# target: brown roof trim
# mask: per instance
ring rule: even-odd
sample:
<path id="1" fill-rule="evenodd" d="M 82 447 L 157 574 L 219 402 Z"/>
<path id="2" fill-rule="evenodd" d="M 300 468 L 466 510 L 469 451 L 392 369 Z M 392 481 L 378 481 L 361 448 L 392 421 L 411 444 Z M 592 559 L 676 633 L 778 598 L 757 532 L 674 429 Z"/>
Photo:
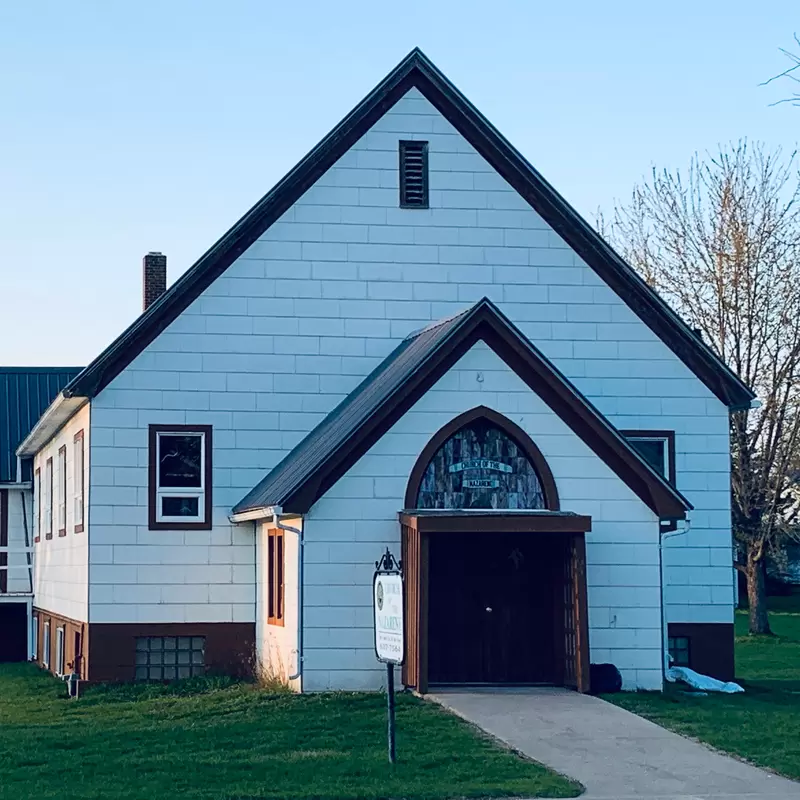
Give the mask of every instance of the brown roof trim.
<path id="1" fill-rule="evenodd" d="M 553 511 L 559 511 L 560 505 L 556 484 L 548 463 L 538 447 L 528 434 L 520 426 L 501 414 L 485 406 L 480 406 L 457 416 L 440 429 L 430 440 L 418 458 L 409 478 L 405 498 L 405 508 L 416 508 L 420 485 L 429 463 L 439 449 L 451 436 L 476 419 L 481 418 L 487 419 L 504 431 L 523 451 L 534 467 L 541 483 L 546 508 Z"/>
<path id="2" fill-rule="evenodd" d="M 535 534 L 552 533 L 575 534 L 591 531 L 592 525 L 591 517 L 566 512 L 496 512 L 483 514 L 455 511 L 432 513 L 415 510 L 408 510 L 399 514 L 400 523 L 414 528 L 421 533 L 449 533 L 460 534 L 476 532 L 481 533 L 528 533 Z"/>
<path id="3" fill-rule="evenodd" d="M 123 333 L 64 389 L 64 397 L 93 397 L 115 377 L 260 236 L 412 87 L 416 87 L 653 331 L 720 400 L 732 409 L 747 409 L 754 394 L 600 236 L 519 153 L 419 49 L 414 49 L 362 102 Z"/>
<path id="4" fill-rule="evenodd" d="M 381 400 L 366 419 L 360 420 L 357 429 L 325 451 L 314 466 L 292 489 L 269 504 L 281 504 L 286 512 L 304 514 L 376 442 L 466 353 L 479 341 L 485 341 L 519 376 L 631 489 L 660 519 L 683 519 L 692 506 L 679 492 L 649 466 L 605 418 L 508 319 L 491 301 L 485 298 L 468 311 L 449 323 L 449 332 L 419 364 L 404 383 Z M 251 510 L 261 505 L 248 503 L 246 498 L 234 508 L 236 513 Z M 351 397 L 371 388 L 369 378 L 354 391 Z M 276 469 L 293 460 L 291 453 Z"/>

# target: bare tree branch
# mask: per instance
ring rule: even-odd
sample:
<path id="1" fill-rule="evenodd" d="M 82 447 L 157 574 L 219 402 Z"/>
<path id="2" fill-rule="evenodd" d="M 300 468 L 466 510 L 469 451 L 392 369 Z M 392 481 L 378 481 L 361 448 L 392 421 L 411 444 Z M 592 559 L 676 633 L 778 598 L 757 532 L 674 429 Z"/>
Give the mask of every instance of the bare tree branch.
<path id="1" fill-rule="evenodd" d="M 739 566 L 748 576 L 752 632 L 769 631 L 764 602 L 764 558 L 781 551 L 788 539 L 797 535 L 800 512 L 800 355 L 800 189 L 794 152 L 789 157 L 743 141 L 703 156 L 695 155 L 686 173 L 654 170 L 648 180 L 634 189 L 629 203 L 615 207 L 613 221 L 601 220 L 604 233 L 643 275 L 747 384 L 754 388 L 762 404 L 758 410 L 733 414 L 731 422 L 733 527 L 741 559 Z"/>
<path id="2" fill-rule="evenodd" d="M 779 48 L 781 53 L 792 62 L 792 66 L 763 82 L 759 85 L 765 86 L 777 80 L 785 78 L 795 82 L 800 83 L 800 75 L 794 74 L 800 70 L 800 39 L 796 32 L 793 37 L 799 51 L 796 53 L 783 48 Z M 791 96 L 769 104 L 775 106 L 786 103 L 800 106 L 800 93 L 795 93 Z"/>

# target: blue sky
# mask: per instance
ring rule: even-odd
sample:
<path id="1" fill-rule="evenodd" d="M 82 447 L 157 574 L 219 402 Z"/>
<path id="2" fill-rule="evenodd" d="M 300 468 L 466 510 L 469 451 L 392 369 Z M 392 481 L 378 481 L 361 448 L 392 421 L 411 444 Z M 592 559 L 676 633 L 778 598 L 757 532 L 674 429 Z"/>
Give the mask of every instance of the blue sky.
<path id="1" fill-rule="evenodd" d="M 651 166 L 683 167 L 694 153 L 743 136 L 791 151 L 800 136 L 800 108 L 769 105 L 790 91 L 789 84 L 758 85 L 787 65 L 777 48 L 790 46 L 800 23 L 796 2 L 733 0 L 675 0 L 659 3 L 574 0 L 560 3 L 457 0 L 397 3 L 302 0 L 293 3 L 246 0 L 139 0 L 135 3 L 87 1 L 75 3 L 33 1 L 0 5 L 0 364 L 86 364 L 138 315 L 141 301 L 141 256 L 150 249 L 168 254 L 170 282 L 183 272 L 375 85 L 412 48 L 418 44 L 579 211 L 589 216 L 625 197 Z"/>

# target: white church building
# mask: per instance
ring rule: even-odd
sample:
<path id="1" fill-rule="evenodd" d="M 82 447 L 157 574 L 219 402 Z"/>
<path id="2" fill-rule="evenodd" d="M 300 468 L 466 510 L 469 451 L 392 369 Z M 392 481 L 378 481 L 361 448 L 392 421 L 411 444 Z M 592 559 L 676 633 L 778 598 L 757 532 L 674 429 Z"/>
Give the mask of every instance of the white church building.
<path id="1" fill-rule="evenodd" d="M 55 673 L 76 670 L 86 680 L 164 680 L 213 671 L 271 673 L 299 691 L 379 688 L 385 676 L 373 650 L 372 579 L 375 562 L 387 547 L 403 562 L 407 636 L 403 683 L 421 692 L 440 684 L 557 684 L 588 691 L 590 664 L 613 663 L 628 689 L 660 689 L 667 659 L 727 680 L 733 676 L 734 579 L 731 537 L 729 411 L 749 408 L 754 395 L 419 50 L 415 50 L 166 291 L 166 259 L 158 253 L 144 257 L 145 311 L 121 336 L 64 386 L 16 450 L 20 463 L 31 463 L 33 576 L 30 655 Z"/>

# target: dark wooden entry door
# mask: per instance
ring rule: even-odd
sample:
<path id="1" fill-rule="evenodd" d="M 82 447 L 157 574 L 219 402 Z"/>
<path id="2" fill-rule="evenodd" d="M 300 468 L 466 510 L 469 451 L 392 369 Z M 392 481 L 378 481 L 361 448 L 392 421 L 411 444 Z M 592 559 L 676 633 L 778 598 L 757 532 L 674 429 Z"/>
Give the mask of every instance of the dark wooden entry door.
<path id="1" fill-rule="evenodd" d="M 472 534 L 432 537 L 429 546 L 429 681 L 437 683 L 554 683 L 562 680 L 563 615 L 557 607 L 562 588 L 566 545 L 564 537 L 511 534 Z"/>

